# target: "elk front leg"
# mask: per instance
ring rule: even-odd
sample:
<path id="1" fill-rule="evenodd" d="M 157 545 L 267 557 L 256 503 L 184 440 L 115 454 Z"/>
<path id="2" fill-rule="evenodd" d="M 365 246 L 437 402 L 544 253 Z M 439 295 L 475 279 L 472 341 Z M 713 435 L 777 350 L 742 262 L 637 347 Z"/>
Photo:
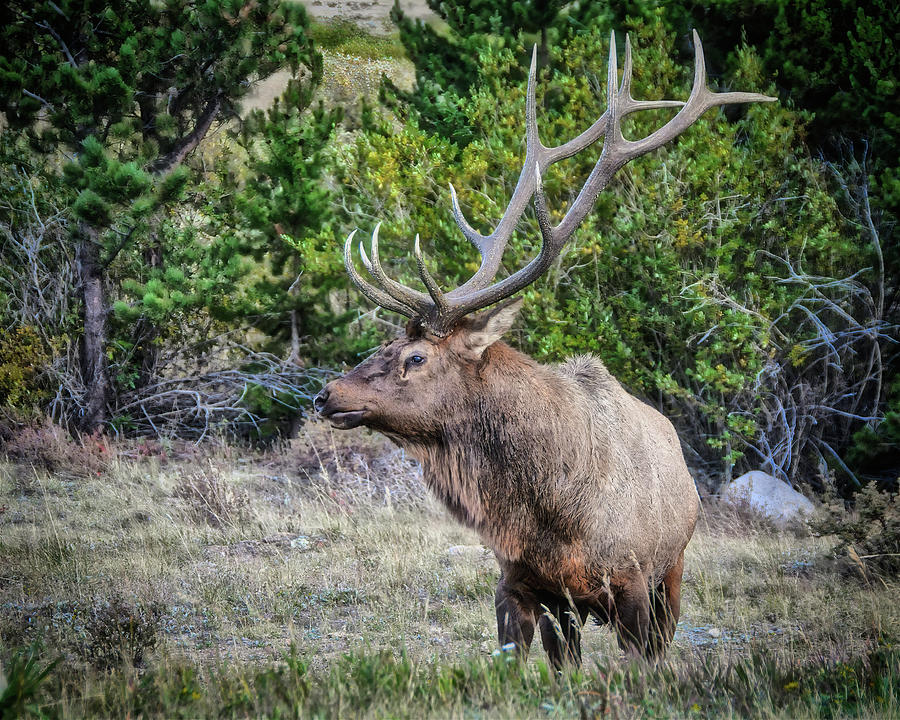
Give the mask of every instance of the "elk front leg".
<path id="1" fill-rule="evenodd" d="M 582 622 L 581 613 L 565 599 L 561 597 L 558 601 L 546 604 L 546 610 L 541 616 L 539 622 L 542 644 L 554 668 L 560 670 L 566 665 L 581 667 L 581 630 Z"/>
<path id="2" fill-rule="evenodd" d="M 641 573 L 636 573 L 614 593 L 615 612 L 615 625 L 619 647 L 630 656 L 647 656 L 650 619 L 650 601 L 647 580 Z"/>
<path id="3" fill-rule="evenodd" d="M 533 602 L 522 594 L 507 585 L 502 575 L 495 594 L 495 605 L 497 620 L 499 642 L 502 648 L 514 642 L 516 651 L 522 658 L 526 657 L 534 636 L 535 619 Z"/>

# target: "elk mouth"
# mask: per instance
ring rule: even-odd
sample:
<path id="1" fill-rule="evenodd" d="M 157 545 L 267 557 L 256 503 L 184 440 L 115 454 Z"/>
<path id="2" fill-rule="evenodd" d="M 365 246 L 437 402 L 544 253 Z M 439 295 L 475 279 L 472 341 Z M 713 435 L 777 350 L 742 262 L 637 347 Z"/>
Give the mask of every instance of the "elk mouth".
<path id="1" fill-rule="evenodd" d="M 339 411 L 320 413 L 322 417 L 329 421 L 335 427 L 339 429 L 350 429 L 362 425 L 367 412 L 364 408 L 363 410 L 343 411 Z"/>

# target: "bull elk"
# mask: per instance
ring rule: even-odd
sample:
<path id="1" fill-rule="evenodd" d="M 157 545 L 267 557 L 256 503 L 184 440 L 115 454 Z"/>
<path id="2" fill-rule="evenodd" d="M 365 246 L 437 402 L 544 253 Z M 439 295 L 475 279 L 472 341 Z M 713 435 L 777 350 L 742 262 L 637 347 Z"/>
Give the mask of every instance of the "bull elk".
<path id="1" fill-rule="evenodd" d="M 673 427 L 664 416 L 623 389 L 596 356 L 574 357 L 559 365 L 542 365 L 500 340 L 512 324 L 523 300 L 506 300 L 544 274 L 618 168 L 676 138 L 710 108 L 726 104 L 775 100 L 762 95 L 736 92 L 714 93 L 707 88 L 702 46 L 695 31 L 695 75 L 688 101 L 638 101 L 631 97 L 632 48 L 626 38 L 623 76 L 618 84 L 615 36 L 611 36 L 607 80 L 608 108 L 587 131 L 559 147 L 546 147 L 539 141 L 536 117 L 536 50 L 532 56 L 526 103 L 526 157 L 515 191 L 495 231 L 481 235 L 464 218 L 453 186 L 450 190 L 456 224 L 481 255 L 480 269 L 460 287 L 444 293 L 425 266 L 417 235 L 413 249 L 426 294 L 388 278 L 379 260 L 377 225 L 371 239 L 371 258 L 359 244 L 362 262 L 375 284 L 364 279 L 351 261 L 352 232 L 343 246 L 346 269 L 357 288 L 375 304 L 409 318 L 405 332 L 342 377 L 329 383 L 314 400 L 315 409 L 337 429 L 367 426 L 386 435 L 420 461 L 426 483 L 459 521 L 475 530 L 494 553 L 502 571 L 495 599 L 500 644 L 527 654 L 537 625 L 553 666 L 580 662 L 580 629 L 589 616 L 614 626 L 621 649 L 653 659 L 666 651 L 679 616 L 684 551 L 694 529 L 700 503 Z M 600 158 L 559 225 L 551 224 L 540 174 L 549 165 L 583 150 L 604 137 Z M 494 283 L 506 244 L 532 196 L 542 239 L 541 250 L 526 266 Z M 621 135 L 622 119 L 638 110 L 680 107 L 674 118 L 646 137 L 632 142 Z"/>

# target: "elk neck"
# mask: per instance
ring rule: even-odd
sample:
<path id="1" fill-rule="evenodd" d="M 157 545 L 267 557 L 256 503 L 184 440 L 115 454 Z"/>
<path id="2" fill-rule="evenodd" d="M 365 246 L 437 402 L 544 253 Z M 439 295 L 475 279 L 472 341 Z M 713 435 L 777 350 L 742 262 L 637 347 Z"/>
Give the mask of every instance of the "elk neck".
<path id="1" fill-rule="evenodd" d="M 565 380 L 551 367 L 545 366 L 499 341 L 486 350 L 479 368 L 471 375 L 470 384 L 449 403 L 441 432 L 429 441 L 394 438 L 421 462 L 426 483 L 457 519 L 477 531 L 498 554 L 512 558 L 520 556 L 533 522 L 524 509 L 547 508 L 542 532 L 557 534 L 561 539 L 571 534 L 572 527 L 553 527 L 553 485 L 583 471 L 584 448 L 591 443 L 589 422 L 585 422 L 583 406 L 574 399 Z"/>

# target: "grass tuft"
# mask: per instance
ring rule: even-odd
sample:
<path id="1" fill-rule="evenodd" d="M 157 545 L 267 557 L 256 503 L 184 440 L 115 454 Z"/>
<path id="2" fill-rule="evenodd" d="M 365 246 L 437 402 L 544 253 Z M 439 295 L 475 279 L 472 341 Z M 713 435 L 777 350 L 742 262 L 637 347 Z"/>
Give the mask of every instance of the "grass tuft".
<path id="1" fill-rule="evenodd" d="M 315 21 L 311 26 L 310 35 L 317 46 L 322 49 L 368 59 L 402 59 L 406 57 L 405 51 L 397 36 L 372 35 L 349 20 L 341 18 Z"/>

